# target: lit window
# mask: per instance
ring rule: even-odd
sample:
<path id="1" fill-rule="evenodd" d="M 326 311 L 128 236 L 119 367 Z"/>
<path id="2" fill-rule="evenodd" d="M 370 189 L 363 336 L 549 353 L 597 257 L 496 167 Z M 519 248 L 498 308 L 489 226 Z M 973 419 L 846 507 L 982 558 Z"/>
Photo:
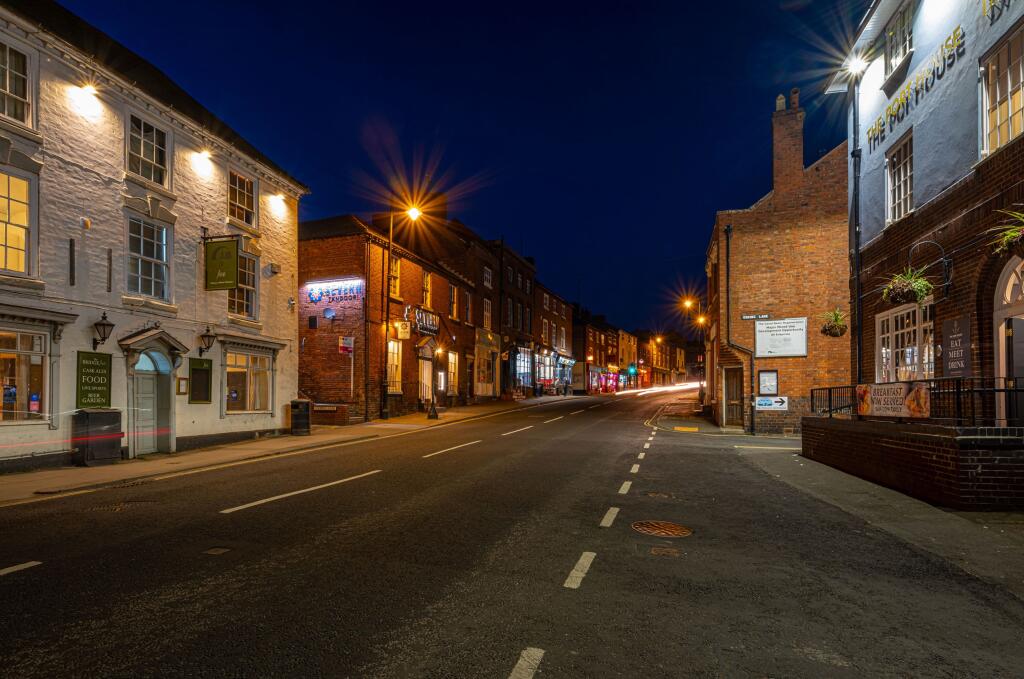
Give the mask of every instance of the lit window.
<path id="1" fill-rule="evenodd" d="M 887 155 L 887 181 L 888 187 L 887 214 L 887 222 L 893 222 L 905 216 L 911 211 L 913 204 L 913 138 L 909 134 L 905 139 L 892 148 Z"/>
<path id="2" fill-rule="evenodd" d="M 252 319 L 257 318 L 257 281 L 258 259 L 247 253 L 239 253 L 238 262 L 238 273 L 237 288 L 228 290 L 228 309 L 229 313 Z"/>
<path id="3" fill-rule="evenodd" d="M 166 133 L 162 130 L 132 114 L 130 121 L 128 157 L 128 172 L 160 185 L 164 185 L 167 174 Z"/>
<path id="4" fill-rule="evenodd" d="M 931 379 L 934 375 L 934 350 L 933 305 L 930 300 L 923 307 L 916 304 L 906 305 L 876 316 L 876 378 L 879 383 Z"/>
<path id="5" fill-rule="evenodd" d="M 885 72 L 887 76 L 895 69 L 910 52 L 913 46 L 912 32 L 913 28 L 912 23 L 912 0 L 903 4 L 891 18 L 886 30 Z"/>
<path id="6" fill-rule="evenodd" d="M 391 254 L 390 264 L 389 283 L 388 287 L 390 297 L 398 297 L 400 293 L 400 288 L 399 284 L 400 278 L 400 271 L 401 261 L 399 257 Z"/>
<path id="7" fill-rule="evenodd" d="M 458 353 L 449 351 L 448 355 L 447 376 L 448 374 L 447 385 L 447 395 L 454 395 L 458 393 Z"/>
<path id="8" fill-rule="evenodd" d="M 522 386 L 531 386 L 533 381 L 532 378 L 532 371 L 531 350 L 520 347 L 517 351 L 516 358 L 516 376 L 518 383 Z"/>
<path id="9" fill-rule="evenodd" d="M 984 91 L 985 101 L 985 141 L 986 151 L 990 153 L 1005 145 L 1011 140 L 1021 134 L 1024 117 L 1024 94 L 1022 94 L 1022 69 L 1024 65 L 1022 54 L 1024 47 L 1024 28 L 1021 28 L 1003 42 L 984 65 L 985 85 Z"/>
<path id="10" fill-rule="evenodd" d="M 21 274 L 28 274 L 28 256 L 30 221 L 30 209 L 29 184 L 27 180 L 5 174 L 0 172 L 0 270 Z"/>
<path id="11" fill-rule="evenodd" d="M 138 218 L 131 218 L 129 222 L 128 291 L 163 300 L 168 299 L 168 285 L 169 273 L 167 245 L 167 227 L 151 223 Z"/>
<path id="12" fill-rule="evenodd" d="M 20 332 L 10 329 L 0 328 L 0 388 L 2 395 L 0 402 L 0 420 L 7 421 L 39 420 L 45 418 L 46 358 L 46 337 L 42 334 Z"/>
<path id="13" fill-rule="evenodd" d="M 432 281 L 430 272 L 424 271 L 422 275 L 422 304 L 426 307 L 430 308 L 431 293 Z"/>
<path id="14" fill-rule="evenodd" d="M 454 285 L 450 284 L 449 307 L 449 318 L 457 320 L 458 318 L 458 288 Z"/>
<path id="15" fill-rule="evenodd" d="M 493 274 L 490 268 L 485 266 L 483 269 L 483 284 L 486 288 L 491 289 L 493 285 Z"/>
<path id="16" fill-rule="evenodd" d="M 226 356 L 226 375 L 225 384 L 226 411 L 231 412 L 269 411 L 271 407 L 270 399 L 272 360 L 269 355 L 252 354 L 237 352 L 228 352 Z"/>
<path id="17" fill-rule="evenodd" d="M 230 217 L 249 226 L 255 226 L 255 200 L 254 181 L 234 171 L 229 171 L 229 190 L 228 213 Z"/>
<path id="18" fill-rule="evenodd" d="M 389 340 L 387 348 L 387 375 L 388 393 L 402 394 L 401 373 L 401 359 L 402 349 L 401 342 L 397 340 Z"/>
<path id="19" fill-rule="evenodd" d="M 492 330 L 492 304 L 490 299 L 486 298 L 483 301 L 483 325 L 484 329 L 489 331 Z"/>
<path id="20" fill-rule="evenodd" d="M 24 124 L 29 124 L 28 74 L 28 59 L 26 55 L 0 42 L 0 100 L 0 114 Z"/>
<path id="21" fill-rule="evenodd" d="M 506 301 L 506 317 L 505 326 L 511 328 L 513 325 L 513 302 L 511 297 L 508 297 Z"/>
<path id="22" fill-rule="evenodd" d="M 549 324 L 547 319 L 542 319 L 542 342 L 547 343 L 548 341 L 548 330 Z"/>

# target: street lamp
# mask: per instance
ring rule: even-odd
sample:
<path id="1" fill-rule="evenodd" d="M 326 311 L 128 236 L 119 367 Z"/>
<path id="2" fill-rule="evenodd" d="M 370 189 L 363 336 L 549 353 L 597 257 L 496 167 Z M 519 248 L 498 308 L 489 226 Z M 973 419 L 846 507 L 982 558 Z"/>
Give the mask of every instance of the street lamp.
<path id="1" fill-rule="evenodd" d="M 108 339 L 115 325 L 115 324 L 109 321 L 105 312 L 103 312 L 100 320 L 93 324 L 97 337 L 93 339 L 93 350 L 95 350 Z"/>
<path id="2" fill-rule="evenodd" d="M 387 354 L 389 341 L 390 321 L 390 297 L 391 265 L 393 249 L 393 232 L 395 212 L 393 206 L 389 211 L 389 220 L 388 243 L 386 259 L 386 276 L 382 284 L 381 296 L 382 318 L 385 329 L 385 336 L 382 348 L 381 419 L 389 419 L 388 394 L 388 377 Z M 422 215 L 422 211 L 414 205 L 405 210 L 406 216 L 414 222 Z"/>

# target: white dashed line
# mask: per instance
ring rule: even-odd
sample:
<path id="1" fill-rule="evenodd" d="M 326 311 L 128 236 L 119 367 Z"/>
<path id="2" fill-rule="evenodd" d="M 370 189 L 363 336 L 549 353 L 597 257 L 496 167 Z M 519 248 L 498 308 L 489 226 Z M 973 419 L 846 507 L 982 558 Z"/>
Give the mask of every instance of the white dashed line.
<path id="1" fill-rule="evenodd" d="M 618 492 L 620 494 L 627 494 L 630 489 L 632 482 L 630 481 L 624 481 Z"/>
<path id="2" fill-rule="evenodd" d="M 640 452 L 638 455 L 638 459 L 642 460 L 645 458 L 645 454 L 644 452 Z"/>
<path id="3" fill-rule="evenodd" d="M 568 414 L 573 415 L 578 414 L 584 412 L 584 409 L 582 409 L 570 413 Z"/>
<path id="4" fill-rule="evenodd" d="M 651 444 L 648 442 L 644 444 L 644 449 L 649 449 Z"/>
<path id="5" fill-rule="evenodd" d="M 597 404 L 595 405 L 589 406 L 588 409 L 592 409 L 600 407 L 604 404 Z"/>
<path id="6" fill-rule="evenodd" d="M 651 433 L 651 437 L 655 436 L 657 434 L 657 430 L 653 430 Z"/>
<path id="7" fill-rule="evenodd" d="M 383 470 L 375 470 L 366 473 L 331 482 L 312 487 L 291 492 L 256 501 L 220 511 L 223 515 L 283 499 L 337 485 L 376 474 Z"/>
<path id="8" fill-rule="evenodd" d="M 537 670 L 545 652 L 543 649 L 529 647 L 523 650 L 515 667 L 509 676 L 509 679 L 531 679 Z"/>
<path id="9" fill-rule="evenodd" d="M 599 526 L 604 528 L 611 527 L 619 511 L 620 511 L 618 507 L 610 507 L 607 511 L 600 523 Z"/>
<path id="10" fill-rule="evenodd" d="M 560 416 L 545 421 L 544 424 L 549 423 L 560 420 L 564 418 L 564 416 Z"/>
<path id="11" fill-rule="evenodd" d="M 564 584 L 564 588 L 578 589 L 597 554 L 593 552 L 583 552 L 581 556 L 567 578 Z"/>
<path id="12" fill-rule="evenodd" d="M 424 459 L 445 453 L 454 450 L 482 442 L 481 440 L 474 441 L 451 447 L 443 450 L 428 454 L 422 456 Z"/>
<path id="13" fill-rule="evenodd" d="M 501 436 L 506 436 L 521 432 L 527 430 L 534 427 L 531 425 L 522 428 L 501 434 Z"/>
<path id="14" fill-rule="evenodd" d="M 1 569 L 0 570 L 0 576 L 4 576 L 16 572 L 40 565 L 43 563 L 39 561 L 29 561 L 20 564 Z"/>
<path id="15" fill-rule="evenodd" d="M 653 441 L 653 436 L 649 436 L 651 437 L 648 437 L 647 441 Z"/>
<path id="16" fill-rule="evenodd" d="M 639 464 L 633 464 L 630 473 L 634 474 L 638 473 L 640 467 Z"/>

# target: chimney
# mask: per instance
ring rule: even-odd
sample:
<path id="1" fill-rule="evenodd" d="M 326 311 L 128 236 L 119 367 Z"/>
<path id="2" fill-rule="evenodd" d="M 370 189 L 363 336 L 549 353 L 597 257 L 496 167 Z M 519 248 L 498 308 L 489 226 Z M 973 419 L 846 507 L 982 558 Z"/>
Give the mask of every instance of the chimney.
<path id="1" fill-rule="evenodd" d="M 773 141 L 773 189 L 777 192 L 800 186 L 803 180 L 803 134 L 804 112 L 799 106 L 799 88 L 793 88 L 790 93 L 788 108 L 784 108 L 784 98 L 780 94 L 776 101 L 776 109 L 772 119 Z"/>

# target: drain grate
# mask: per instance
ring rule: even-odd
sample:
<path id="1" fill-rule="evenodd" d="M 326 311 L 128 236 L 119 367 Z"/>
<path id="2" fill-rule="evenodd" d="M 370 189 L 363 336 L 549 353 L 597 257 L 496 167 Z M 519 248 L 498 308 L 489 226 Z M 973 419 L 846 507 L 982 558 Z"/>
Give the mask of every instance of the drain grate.
<path id="1" fill-rule="evenodd" d="M 635 522 L 632 525 L 633 530 L 646 535 L 669 538 L 689 537 L 693 532 L 690 528 L 670 522 L 648 520 Z"/>

